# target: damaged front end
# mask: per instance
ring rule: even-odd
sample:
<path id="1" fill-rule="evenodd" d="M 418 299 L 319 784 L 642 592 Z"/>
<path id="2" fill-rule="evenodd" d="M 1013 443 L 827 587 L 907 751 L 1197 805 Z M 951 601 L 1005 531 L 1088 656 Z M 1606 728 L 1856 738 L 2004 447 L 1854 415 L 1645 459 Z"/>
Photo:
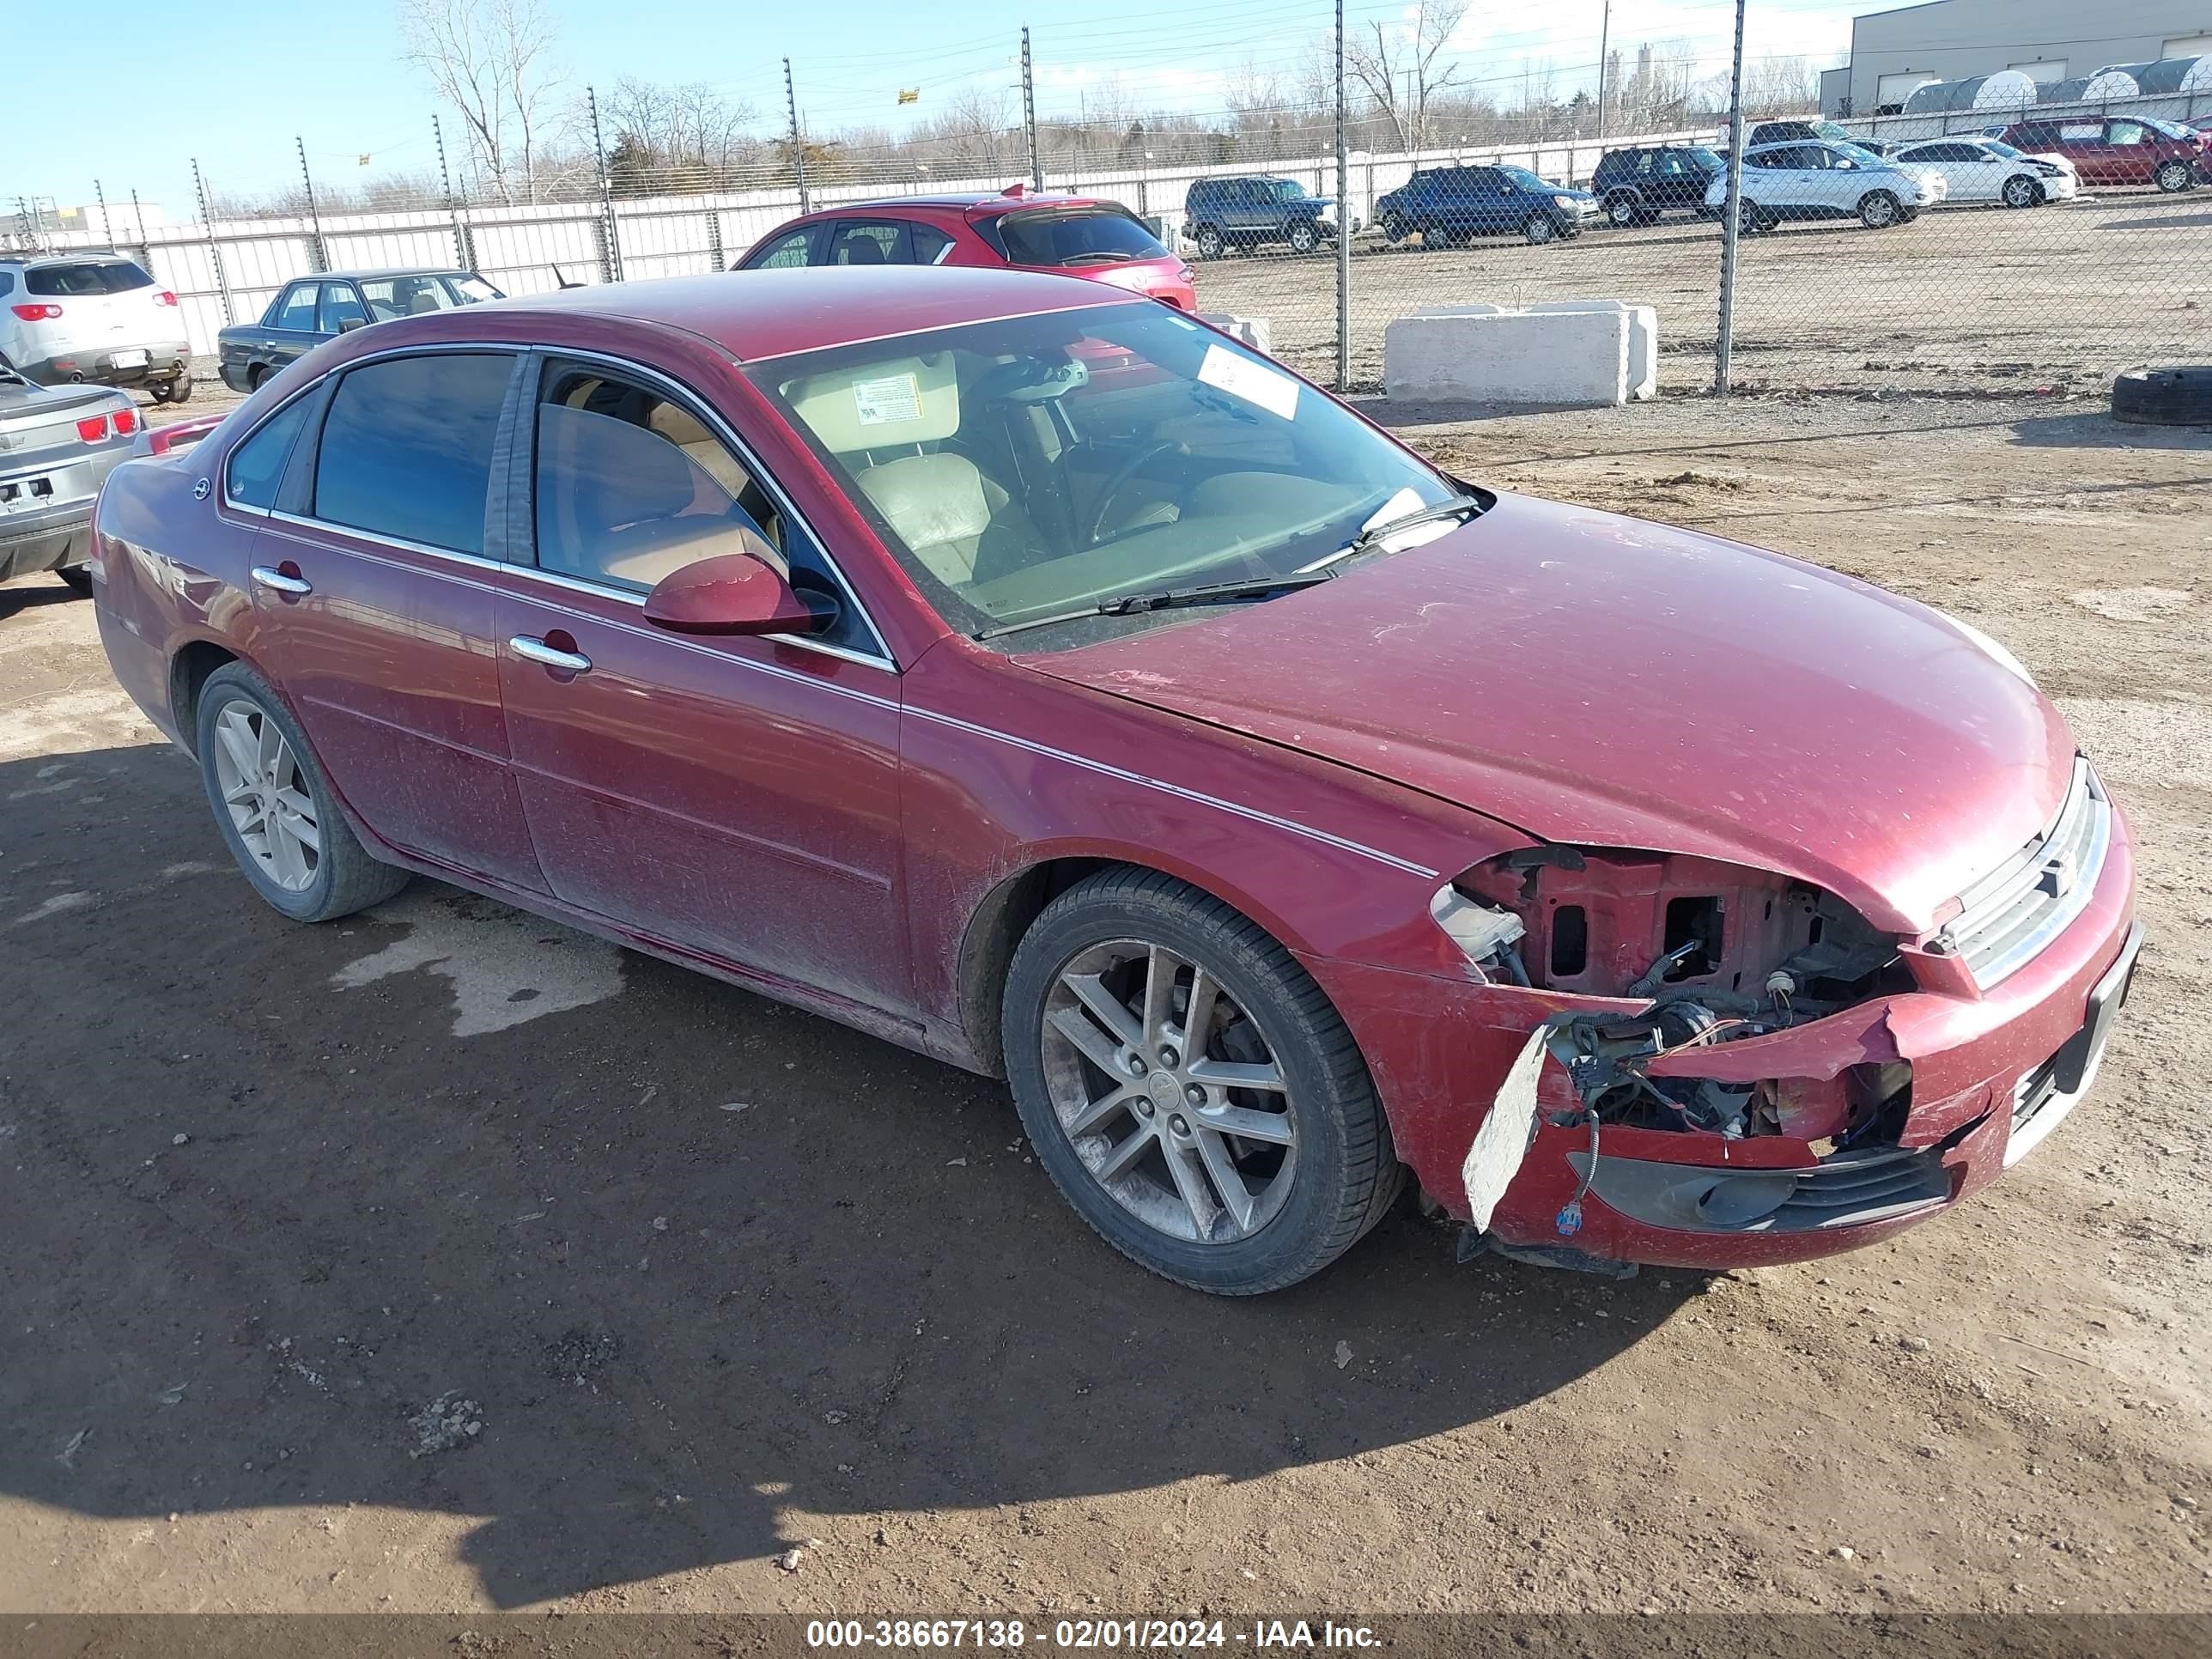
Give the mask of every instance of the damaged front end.
<path id="1" fill-rule="evenodd" d="M 1917 1121 L 1913 1071 L 1889 1025 L 1891 1001 L 1923 989 L 1923 943 L 1880 933 L 1837 896 L 1785 876 L 1681 855 L 1546 845 L 1508 854 L 1468 872 L 1437 894 L 1431 915 L 1466 954 L 1469 973 L 1535 1017 L 1459 1170 L 1472 1225 L 1509 1249 L 1550 1259 L 1618 1256 L 1627 1246 L 1620 1237 L 1584 1237 L 1589 1197 L 1601 1200 L 1607 1221 L 1714 1239 L 1825 1231 L 1909 1218 L 1956 1196 L 1948 1154 L 1984 1128 L 1992 1110 L 1986 1089 Z"/>

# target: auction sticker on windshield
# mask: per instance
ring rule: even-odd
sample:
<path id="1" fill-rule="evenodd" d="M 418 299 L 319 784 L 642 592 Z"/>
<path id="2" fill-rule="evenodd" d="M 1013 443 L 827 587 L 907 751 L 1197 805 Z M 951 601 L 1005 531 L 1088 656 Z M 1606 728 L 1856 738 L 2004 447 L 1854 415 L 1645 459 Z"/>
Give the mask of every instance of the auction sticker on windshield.
<path id="1" fill-rule="evenodd" d="M 915 375 L 907 372 L 858 382 L 853 387 L 858 420 L 863 426 L 915 422 L 921 418 L 920 391 Z"/>
<path id="2" fill-rule="evenodd" d="M 1295 418 L 1299 390 L 1298 382 L 1286 375 L 1267 368 L 1221 346 L 1209 345 L 1196 375 L 1197 379 L 1287 420 Z"/>

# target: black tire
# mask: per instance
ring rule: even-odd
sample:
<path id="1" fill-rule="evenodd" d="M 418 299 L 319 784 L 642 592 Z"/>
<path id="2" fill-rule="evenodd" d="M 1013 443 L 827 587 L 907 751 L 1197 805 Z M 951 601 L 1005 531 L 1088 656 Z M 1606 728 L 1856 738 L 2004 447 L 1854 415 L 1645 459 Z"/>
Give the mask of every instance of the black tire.
<path id="1" fill-rule="evenodd" d="M 1162 873 L 1125 867 L 1099 872 L 1048 904 L 1016 949 L 1005 988 L 1003 1012 L 1007 1078 L 1024 1126 L 1045 1170 L 1078 1213 L 1115 1249 L 1152 1272 L 1189 1287 L 1220 1295 L 1255 1295 L 1286 1287 L 1315 1274 L 1352 1246 L 1386 1212 L 1402 1186 L 1402 1172 L 1362 1055 L 1327 996 L 1291 955 L 1256 924 L 1222 902 Z M 1134 939 L 1161 946 L 1202 966 L 1259 1029 L 1291 1089 L 1285 1097 L 1297 1133 L 1297 1169 L 1279 1211 L 1252 1234 L 1232 1242 L 1206 1243 L 1174 1237 L 1139 1219 L 1109 1193 L 1082 1159 L 1054 1109 L 1047 1080 L 1042 1031 L 1048 1000 L 1065 966 L 1083 951 L 1111 941 Z"/>
<path id="2" fill-rule="evenodd" d="M 258 391 L 271 372 L 268 366 L 255 364 L 249 367 L 246 375 L 246 390 L 249 394 Z"/>
<path id="3" fill-rule="evenodd" d="M 1310 222 L 1300 220 L 1288 228 L 1286 239 L 1291 250 L 1294 255 L 1304 256 L 1312 254 L 1318 245 L 1319 238 L 1315 227 Z"/>
<path id="4" fill-rule="evenodd" d="M 1218 260 L 1224 256 L 1228 246 L 1218 227 L 1204 225 L 1198 228 L 1194 236 L 1200 258 L 1206 260 Z"/>
<path id="5" fill-rule="evenodd" d="M 166 396 L 161 400 L 173 404 L 181 404 L 190 400 L 193 384 L 189 371 L 180 371 L 166 384 Z M 161 397 L 161 392 L 157 390 L 155 396 Z"/>
<path id="6" fill-rule="evenodd" d="M 81 594 L 89 595 L 92 591 L 92 581 L 88 568 L 81 565 L 58 568 L 55 573 L 60 579 Z"/>
<path id="7" fill-rule="evenodd" d="M 241 663 L 231 662 L 215 671 L 203 684 L 194 712 L 195 749 L 201 763 L 204 788 L 218 828 L 250 885 L 272 908 L 295 921 L 315 923 L 346 916 L 392 897 L 408 883 L 408 872 L 374 860 L 356 837 L 302 732 L 262 678 Z M 270 879 L 243 842 L 224 802 L 215 763 L 216 723 L 225 709 L 239 704 L 249 705 L 263 720 L 273 723 L 289 747 L 313 808 L 320 846 L 314 875 L 307 887 L 288 890 Z"/>
<path id="8" fill-rule="evenodd" d="M 1858 203 L 1857 216 L 1863 227 L 1872 231 L 1890 228 L 1902 221 L 1903 210 L 1898 198 L 1889 191 L 1878 190 L 1866 193 Z"/>
<path id="9" fill-rule="evenodd" d="M 2176 160 L 2160 165 L 2154 173 L 2154 180 L 2158 189 L 2165 193 L 2179 193 L 2189 191 L 2196 182 L 2195 168 L 2186 161 Z"/>
<path id="10" fill-rule="evenodd" d="M 2045 193 L 2039 181 L 2021 173 L 2008 179 L 2001 189 L 2001 201 L 2005 207 L 2021 210 L 2036 206 L 2043 201 Z"/>
<path id="11" fill-rule="evenodd" d="M 1607 222 L 1615 228 L 1628 229 L 1649 222 L 1649 217 L 1644 210 L 1638 199 L 1632 191 L 1621 191 L 1613 193 L 1606 199 L 1605 209 Z"/>
<path id="12" fill-rule="evenodd" d="M 1412 233 L 1412 228 L 1401 216 L 1394 213 L 1384 215 L 1379 226 L 1387 241 L 1394 245 L 1402 243 Z"/>
<path id="13" fill-rule="evenodd" d="M 1524 239 L 1529 245 L 1543 245 L 1559 239 L 1560 228 L 1550 214 L 1540 211 L 1531 215 L 1522 228 Z"/>
<path id="14" fill-rule="evenodd" d="M 1741 205 L 1739 217 L 1740 234 L 1756 235 L 1772 232 L 1780 222 L 1777 215 L 1746 199 Z"/>
<path id="15" fill-rule="evenodd" d="M 2112 398 L 2113 418 L 2130 424 L 2212 427 L 2212 364 L 2127 371 L 2115 379 Z"/>

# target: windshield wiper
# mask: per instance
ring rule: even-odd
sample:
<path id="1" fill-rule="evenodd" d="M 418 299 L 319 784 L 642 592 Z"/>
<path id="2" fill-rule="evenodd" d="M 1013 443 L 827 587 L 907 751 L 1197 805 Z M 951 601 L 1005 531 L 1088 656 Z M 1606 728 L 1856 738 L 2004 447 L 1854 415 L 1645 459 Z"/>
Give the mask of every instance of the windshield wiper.
<path id="1" fill-rule="evenodd" d="M 1248 599 L 1259 599 L 1332 580 L 1331 573 L 1323 572 L 1232 580 L 1122 596 L 1075 609 L 995 625 L 972 635 L 980 641 L 1018 632 L 1096 617 L 1134 615 L 1161 610 Z"/>
<path id="2" fill-rule="evenodd" d="M 1304 573 L 1327 572 L 1337 564 L 1380 545 L 1386 539 L 1406 530 L 1462 514 L 1475 516 L 1486 510 L 1483 501 L 1473 494 L 1457 494 L 1439 503 L 1411 512 L 1361 531 L 1352 540 L 1332 554 L 1303 568 Z"/>

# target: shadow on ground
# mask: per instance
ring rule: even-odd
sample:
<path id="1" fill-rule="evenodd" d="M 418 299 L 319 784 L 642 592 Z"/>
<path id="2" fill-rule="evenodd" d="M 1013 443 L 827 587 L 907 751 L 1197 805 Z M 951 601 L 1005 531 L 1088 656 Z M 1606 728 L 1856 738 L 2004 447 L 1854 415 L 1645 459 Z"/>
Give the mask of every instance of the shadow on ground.
<path id="1" fill-rule="evenodd" d="M 11 1361 L 0 1370 L 0 1485 L 16 1496 L 102 1517 L 358 1502 L 483 1517 L 465 1548 L 490 1599 L 508 1607 L 783 1549 L 779 1508 L 834 1513 L 992 1505 L 1134 1491 L 1201 1474 L 1240 1480 L 1424 1437 L 1510 1411 L 1594 1369 L 1668 1318 L 1692 1276 L 1607 1285 L 1490 1262 L 1453 1267 L 1451 1237 L 1404 1210 L 1319 1281 L 1259 1302 L 1214 1302 L 1147 1278 L 1091 1237 L 1024 1155 L 1000 1088 L 659 963 L 625 954 L 613 994 L 479 1036 L 456 1038 L 454 959 L 336 983 L 339 971 L 411 938 L 463 959 L 484 939 L 520 1006 L 602 945 L 433 884 L 413 889 L 410 927 L 368 917 L 301 928 L 259 906 L 225 861 L 189 761 L 166 747 L 103 750 L 2 764 L 0 1161 L 12 1183 L 0 1302 Z"/>

